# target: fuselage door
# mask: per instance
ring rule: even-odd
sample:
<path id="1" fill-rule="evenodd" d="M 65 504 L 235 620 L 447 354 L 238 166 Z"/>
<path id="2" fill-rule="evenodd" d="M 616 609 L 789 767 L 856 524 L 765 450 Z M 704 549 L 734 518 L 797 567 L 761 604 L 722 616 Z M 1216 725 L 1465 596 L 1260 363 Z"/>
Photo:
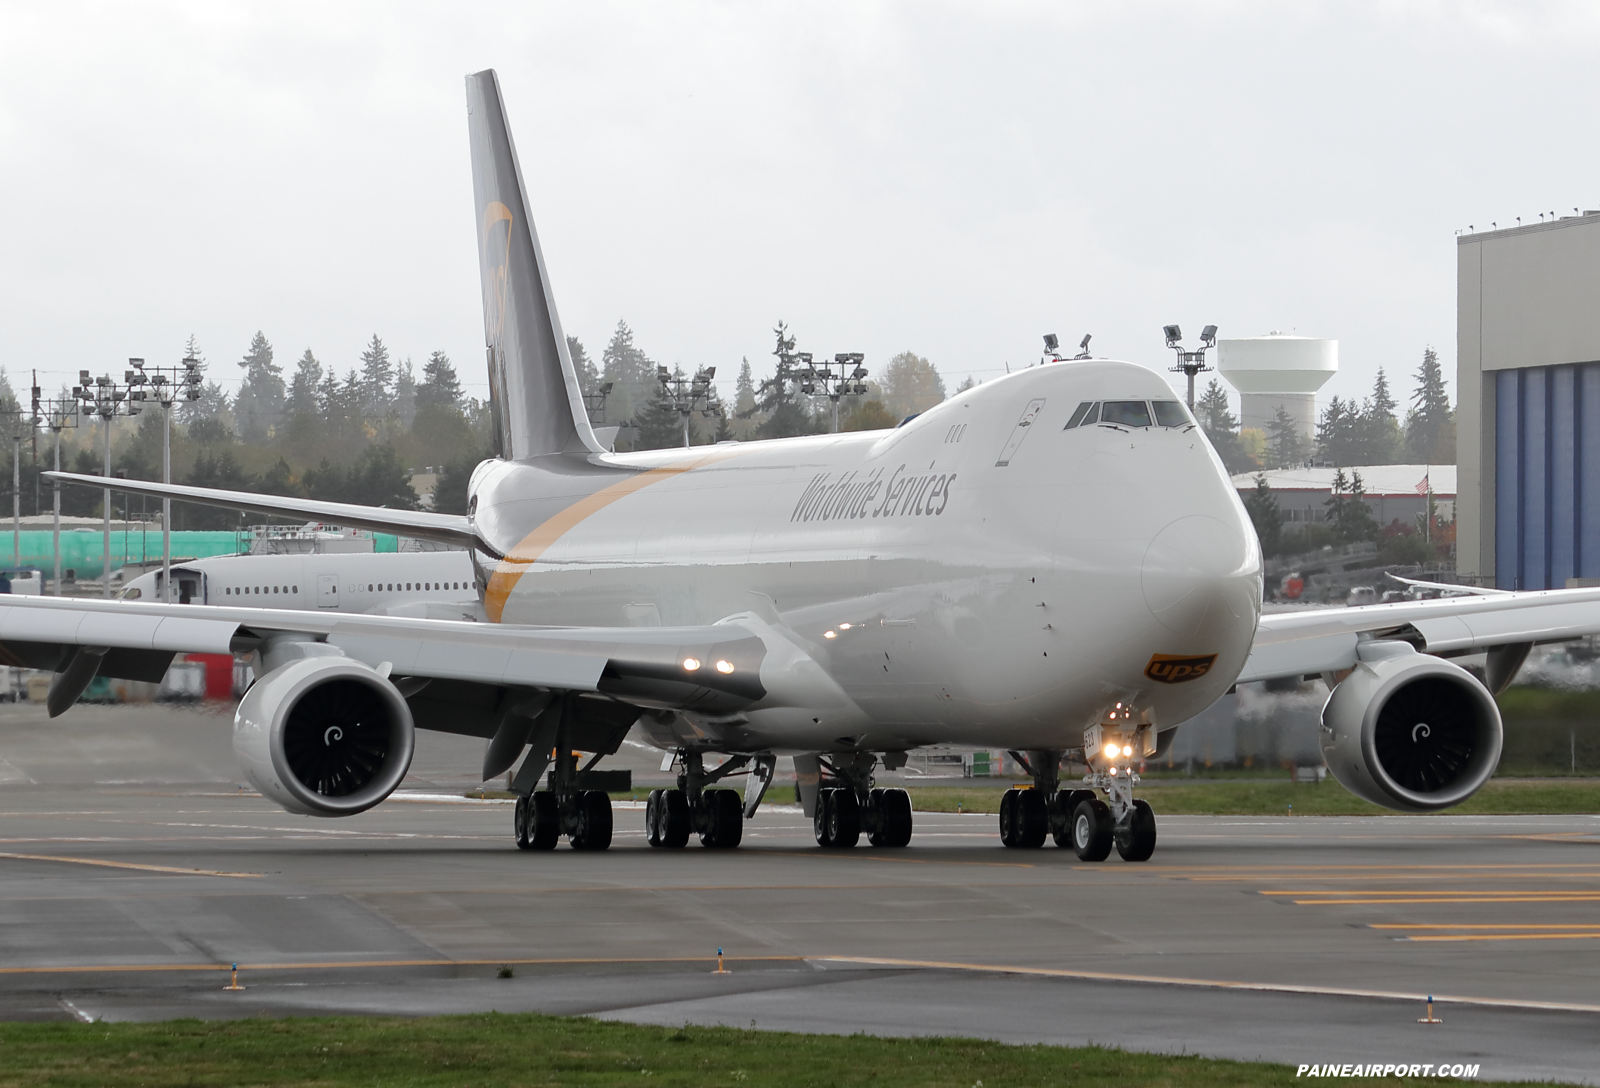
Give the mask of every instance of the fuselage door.
<path id="1" fill-rule="evenodd" d="M 338 584 L 338 576 L 333 574 L 318 574 L 317 579 L 318 608 L 324 608 L 335 609 L 339 607 Z"/>

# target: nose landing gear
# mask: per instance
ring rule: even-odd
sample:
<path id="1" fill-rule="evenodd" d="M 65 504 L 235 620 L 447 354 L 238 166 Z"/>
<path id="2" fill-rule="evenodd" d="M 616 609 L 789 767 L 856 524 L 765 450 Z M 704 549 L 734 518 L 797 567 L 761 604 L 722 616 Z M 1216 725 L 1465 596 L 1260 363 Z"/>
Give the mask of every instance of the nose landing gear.
<path id="1" fill-rule="evenodd" d="M 1070 847 L 1083 862 L 1105 861 L 1113 847 L 1125 861 L 1142 862 L 1152 857 L 1156 843 L 1156 822 L 1149 802 L 1132 797 L 1133 786 L 1139 780 L 1130 763 L 1136 747 L 1145 756 L 1154 733 L 1145 726 L 1125 737 L 1116 735 L 1116 756 L 1110 755 L 1113 736 L 1098 725 L 1086 733 L 1086 751 L 1092 770 L 1083 780 L 1084 788 L 1061 790 L 1058 777 L 1062 750 L 1034 750 L 1009 753 L 1034 780 L 1032 786 L 1008 790 L 1002 797 L 999 820 L 1002 843 L 1009 848 L 1029 849 L 1042 847 L 1047 831 L 1058 847 Z"/>

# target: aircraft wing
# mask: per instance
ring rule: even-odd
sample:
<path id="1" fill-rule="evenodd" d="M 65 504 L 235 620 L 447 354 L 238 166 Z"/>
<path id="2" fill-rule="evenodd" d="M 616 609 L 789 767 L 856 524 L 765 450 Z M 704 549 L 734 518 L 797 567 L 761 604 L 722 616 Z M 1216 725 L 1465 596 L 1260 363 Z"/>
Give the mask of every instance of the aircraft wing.
<path id="1" fill-rule="evenodd" d="M 104 477 L 54 471 L 43 473 L 47 479 L 128 493 L 250 511 L 270 516 L 329 522 L 340 526 L 393 533 L 465 547 L 487 550 L 499 557 L 475 532 L 471 520 L 464 516 L 332 502 L 282 496 L 126 479 L 108 480 Z"/>
<path id="2" fill-rule="evenodd" d="M 701 627 L 623 628 L 536 627 L 384 616 L 106 600 L 19 596 L 0 599 L 0 663 L 55 671 L 58 684 L 71 675 L 82 679 L 76 690 L 50 700 L 53 715 L 68 707 L 95 674 L 158 682 L 176 652 L 228 653 L 253 651 L 275 635 L 299 634 L 335 647 L 346 656 L 398 677 L 598 693 L 631 705 L 663 709 L 691 709 L 713 714 L 735 712 L 770 696 L 761 674 L 782 658 L 792 667 L 793 648 L 754 615 Z M 73 667 L 86 653 L 100 658 L 98 668 Z"/>
<path id="3" fill-rule="evenodd" d="M 1242 683 L 1285 677 L 1341 672 L 1355 666 L 1357 643 L 1374 638 L 1404 639 L 1423 652 L 1447 657 L 1520 646 L 1571 640 L 1600 632 L 1600 588 L 1521 592 L 1270 614 L 1261 616 L 1251 653 L 1237 681 Z"/>

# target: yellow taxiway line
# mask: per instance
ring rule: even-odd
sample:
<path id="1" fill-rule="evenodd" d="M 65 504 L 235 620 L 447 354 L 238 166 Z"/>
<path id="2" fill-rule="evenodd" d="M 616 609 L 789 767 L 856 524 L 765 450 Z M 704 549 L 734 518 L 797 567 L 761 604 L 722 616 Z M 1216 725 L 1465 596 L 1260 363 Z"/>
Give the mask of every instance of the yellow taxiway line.
<path id="1" fill-rule="evenodd" d="M 69 856 L 40 855 L 0 852 L 0 859 L 62 863 L 154 872 L 172 875 L 203 876 L 234 878 L 260 878 L 265 874 L 257 873 L 233 872 L 183 868 Z"/>

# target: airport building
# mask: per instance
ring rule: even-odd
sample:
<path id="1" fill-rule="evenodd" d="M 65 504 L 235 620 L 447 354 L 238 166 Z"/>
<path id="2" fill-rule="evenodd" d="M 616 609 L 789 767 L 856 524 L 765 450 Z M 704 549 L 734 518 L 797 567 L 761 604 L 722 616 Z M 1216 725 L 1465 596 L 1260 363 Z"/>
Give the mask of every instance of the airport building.
<path id="1" fill-rule="evenodd" d="M 1600 583 L 1600 304 L 1600 210 L 1518 227 L 1458 237 L 1458 570 L 1502 589 L 1541 589 Z"/>
<path id="2" fill-rule="evenodd" d="M 1401 464 L 1344 468 L 1347 480 L 1354 474 L 1360 474 L 1366 502 L 1379 526 L 1389 526 L 1394 520 L 1413 528 L 1421 526 L 1431 490 L 1437 517 L 1444 521 L 1452 520 L 1456 498 L 1457 468 L 1452 465 Z M 1300 466 L 1235 475 L 1231 481 L 1244 500 L 1256 489 L 1258 477 L 1264 477 L 1287 526 L 1325 522 L 1337 468 Z"/>

